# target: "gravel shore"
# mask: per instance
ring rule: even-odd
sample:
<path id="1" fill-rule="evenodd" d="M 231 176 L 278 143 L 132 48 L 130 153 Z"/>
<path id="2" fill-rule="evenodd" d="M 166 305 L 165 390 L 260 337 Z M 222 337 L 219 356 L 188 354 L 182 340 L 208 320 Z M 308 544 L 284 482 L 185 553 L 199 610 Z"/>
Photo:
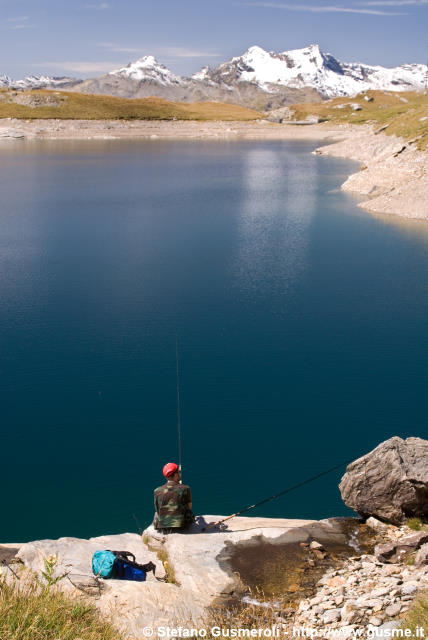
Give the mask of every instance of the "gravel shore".
<path id="1" fill-rule="evenodd" d="M 278 124 L 265 121 L 241 122 L 207 121 L 118 121 L 46 120 L 26 121 L 6 119 L 0 123 L 0 139 L 33 139 L 84 140 L 99 139 L 198 140 L 305 140 L 325 143 L 314 152 L 324 155 L 331 155 L 355 160 L 362 163 L 361 170 L 350 176 L 342 186 L 345 191 L 354 192 L 364 197 L 358 205 L 370 213 L 395 215 L 405 218 L 428 220 L 428 153 L 416 150 L 415 145 L 394 136 L 388 136 L 367 125 L 335 125 L 328 123 L 309 125 Z"/>

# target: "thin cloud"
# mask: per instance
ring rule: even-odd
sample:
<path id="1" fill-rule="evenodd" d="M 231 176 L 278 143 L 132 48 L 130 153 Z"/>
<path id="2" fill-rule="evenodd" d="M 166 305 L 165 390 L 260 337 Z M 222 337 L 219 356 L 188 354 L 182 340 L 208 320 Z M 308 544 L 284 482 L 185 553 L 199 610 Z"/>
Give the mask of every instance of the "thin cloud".
<path id="1" fill-rule="evenodd" d="M 28 24 L 15 24 L 17 25 L 10 26 L 9 29 L 12 30 L 31 29 L 35 28 L 34 25 Z"/>
<path id="2" fill-rule="evenodd" d="M 6 18 L 6 23 L 8 23 L 8 29 L 10 30 L 31 29 L 35 26 L 29 23 L 29 16 L 22 16 L 18 17 Z"/>
<path id="3" fill-rule="evenodd" d="M 97 46 L 108 49 L 109 51 L 118 53 L 141 54 L 145 51 L 141 48 L 131 47 L 126 47 L 118 45 L 111 43 L 98 43 Z"/>
<path id="4" fill-rule="evenodd" d="M 250 6 L 281 9 L 284 10 L 304 12 L 319 13 L 337 13 L 360 14 L 382 16 L 396 16 L 407 15 L 402 13 L 385 11 L 373 9 L 357 8 L 344 7 L 332 5 L 321 6 L 307 5 L 299 5 L 268 2 L 249 2 L 247 3 L 239 3 L 244 6 Z"/>
<path id="5" fill-rule="evenodd" d="M 390 7 L 413 6 L 424 6 L 428 5 L 428 0 L 371 0 L 371 1 L 359 3 L 364 6 L 380 6 Z"/>
<path id="6" fill-rule="evenodd" d="M 110 8 L 110 4 L 106 2 L 100 2 L 102 3 L 87 4 L 86 3 L 85 8 L 91 9 L 95 9 L 104 10 Z"/>
<path id="7" fill-rule="evenodd" d="M 157 50 L 159 55 L 163 55 L 168 56 L 175 58 L 200 58 L 211 57 L 215 58 L 219 57 L 219 53 L 213 53 L 196 50 L 192 50 L 180 47 L 165 47 Z"/>
<path id="8" fill-rule="evenodd" d="M 205 58 L 207 57 L 216 58 L 220 57 L 218 53 L 209 52 L 198 50 L 189 49 L 184 47 L 154 47 L 150 49 L 147 47 L 143 48 L 139 47 L 127 47 L 111 43 L 98 43 L 98 46 L 109 49 L 111 52 L 144 55 L 154 55 L 167 58 Z"/>
<path id="9" fill-rule="evenodd" d="M 85 73 L 94 73 L 101 72 L 105 73 L 122 66 L 122 63 L 116 62 L 78 62 L 68 61 L 60 62 L 49 61 L 47 62 L 32 63 L 31 66 L 41 68 L 51 68 L 70 72 Z"/>

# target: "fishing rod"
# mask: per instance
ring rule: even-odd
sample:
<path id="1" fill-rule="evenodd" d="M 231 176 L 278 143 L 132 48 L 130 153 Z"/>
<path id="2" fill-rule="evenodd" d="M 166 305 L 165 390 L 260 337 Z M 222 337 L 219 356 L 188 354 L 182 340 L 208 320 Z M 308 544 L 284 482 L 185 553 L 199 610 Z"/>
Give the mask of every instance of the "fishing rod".
<path id="1" fill-rule="evenodd" d="M 137 526 L 140 536 L 144 535 L 143 534 L 143 530 L 137 517 L 134 512 L 133 514 L 132 512 L 132 516 Z"/>
<path id="2" fill-rule="evenodd" d="M 181 432 L 181 422 L 180 399 L 180 390 L 179 367 L 179 362 L 178 339 L 178 335 L 176 332 L 176 384 L 177 406 L 177 424 L 178 446 L 178 466 L 181 473 L 182 467 L 182 455 Z"/>
<path id="3" fill-rule="evenodd" d="M 4 559 L 2 559 L 1 564 L 11 571 L 12 574 L 19 580 L 20 580 L 20 578 L 11 567 L 8 562 Z"/>
<path id="4" fill-rule="evenodd" d="M 177 408 L 177 424 L 178 446 L 178 464 L 180 472 L 182 468 L 182 455 L 181 432 L 181 422 L 180 399 L 180 389 L 179 366 L 179 361 L 178 338 L 178 333 L 176 332 L 176 346 L 175 350 L 176 360 L 176 386 Z M 143 534 L 143 530 L 135 514 L 133 512 L 132 516 L 136 524 L 141 536 Z"/>
<path id="5" fill-rule="evenodd" d="M 316 480 L 344 466 L 349 464 L 350 461 L 346 461 L 307 479 L 288 488 L 261 501 L 247 507 L 225 518 L 214 523 L 210 523 L 202 529 L 202 533 L 208 529 L 216 527 L 231 519 L 236 517 L 253 509 L 277 498 Z"/>

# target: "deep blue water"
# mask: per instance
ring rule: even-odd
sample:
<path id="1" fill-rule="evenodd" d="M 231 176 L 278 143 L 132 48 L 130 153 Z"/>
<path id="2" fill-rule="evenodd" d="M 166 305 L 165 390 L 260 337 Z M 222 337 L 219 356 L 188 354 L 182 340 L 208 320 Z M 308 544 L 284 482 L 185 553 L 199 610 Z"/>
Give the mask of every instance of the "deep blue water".
<path id="1" fill-rule="evenodd" d="M 133 512 L 144 527 L 152 518 L 152 491 L 161 481 L 161 465 L 177 456 L 175 385 L 175 331 L 179 335 L 182 407 L 184 480 L 192 485 L 195 513 L 228 514 L 338 463 L 361 455 L 391 435 L 427 437 L 428 277 L 428 225 L 371 216 L 357 208 L 355 199 L 337 190 L 356 164 L 310 154 L 316 143 L 252 142 L 140 142 L 104 141 L 27 143 L 20 141 L 0 146 L 0 229 L 1 541 L 21 541 L 44 537 L 85 536 L 136 530 Z M 315 518 L 347 514 L 337 488 L 340 471 L 261 508 L 254 515 Z"/>

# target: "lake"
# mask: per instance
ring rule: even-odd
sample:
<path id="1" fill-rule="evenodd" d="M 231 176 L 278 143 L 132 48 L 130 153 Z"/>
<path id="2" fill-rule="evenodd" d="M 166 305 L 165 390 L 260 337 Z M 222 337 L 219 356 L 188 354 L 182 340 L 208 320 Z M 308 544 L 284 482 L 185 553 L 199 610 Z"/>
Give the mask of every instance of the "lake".
<path id="1" fill-rule="evenodd" d="M 359 167 L 355 163 L 311 154 L 318 142 L 106 141 L 4 141 L 0 147 L 0 340 L 2 507 L 0 540 L 21 542 L 43 537 L 90 536 L 136 530 L 152 521 L 153 488 L 162 483 L 161 468 L 165 462 L 177 459 L 175 341 L 178 334 L 180 376 L 184 481 L 192 486 L 195 513 L 227 515 L 339 463 L 356 458 L 393 435 L 427 437 L 428 282 L 428 225 L 367 214 L 357 207 L 357 199 L 340 191 L 340 184 Z M 336 489 L 343 470 L 339 470 L 255 511 L 252 515 L 315 518 L 349 514 Z"/>

